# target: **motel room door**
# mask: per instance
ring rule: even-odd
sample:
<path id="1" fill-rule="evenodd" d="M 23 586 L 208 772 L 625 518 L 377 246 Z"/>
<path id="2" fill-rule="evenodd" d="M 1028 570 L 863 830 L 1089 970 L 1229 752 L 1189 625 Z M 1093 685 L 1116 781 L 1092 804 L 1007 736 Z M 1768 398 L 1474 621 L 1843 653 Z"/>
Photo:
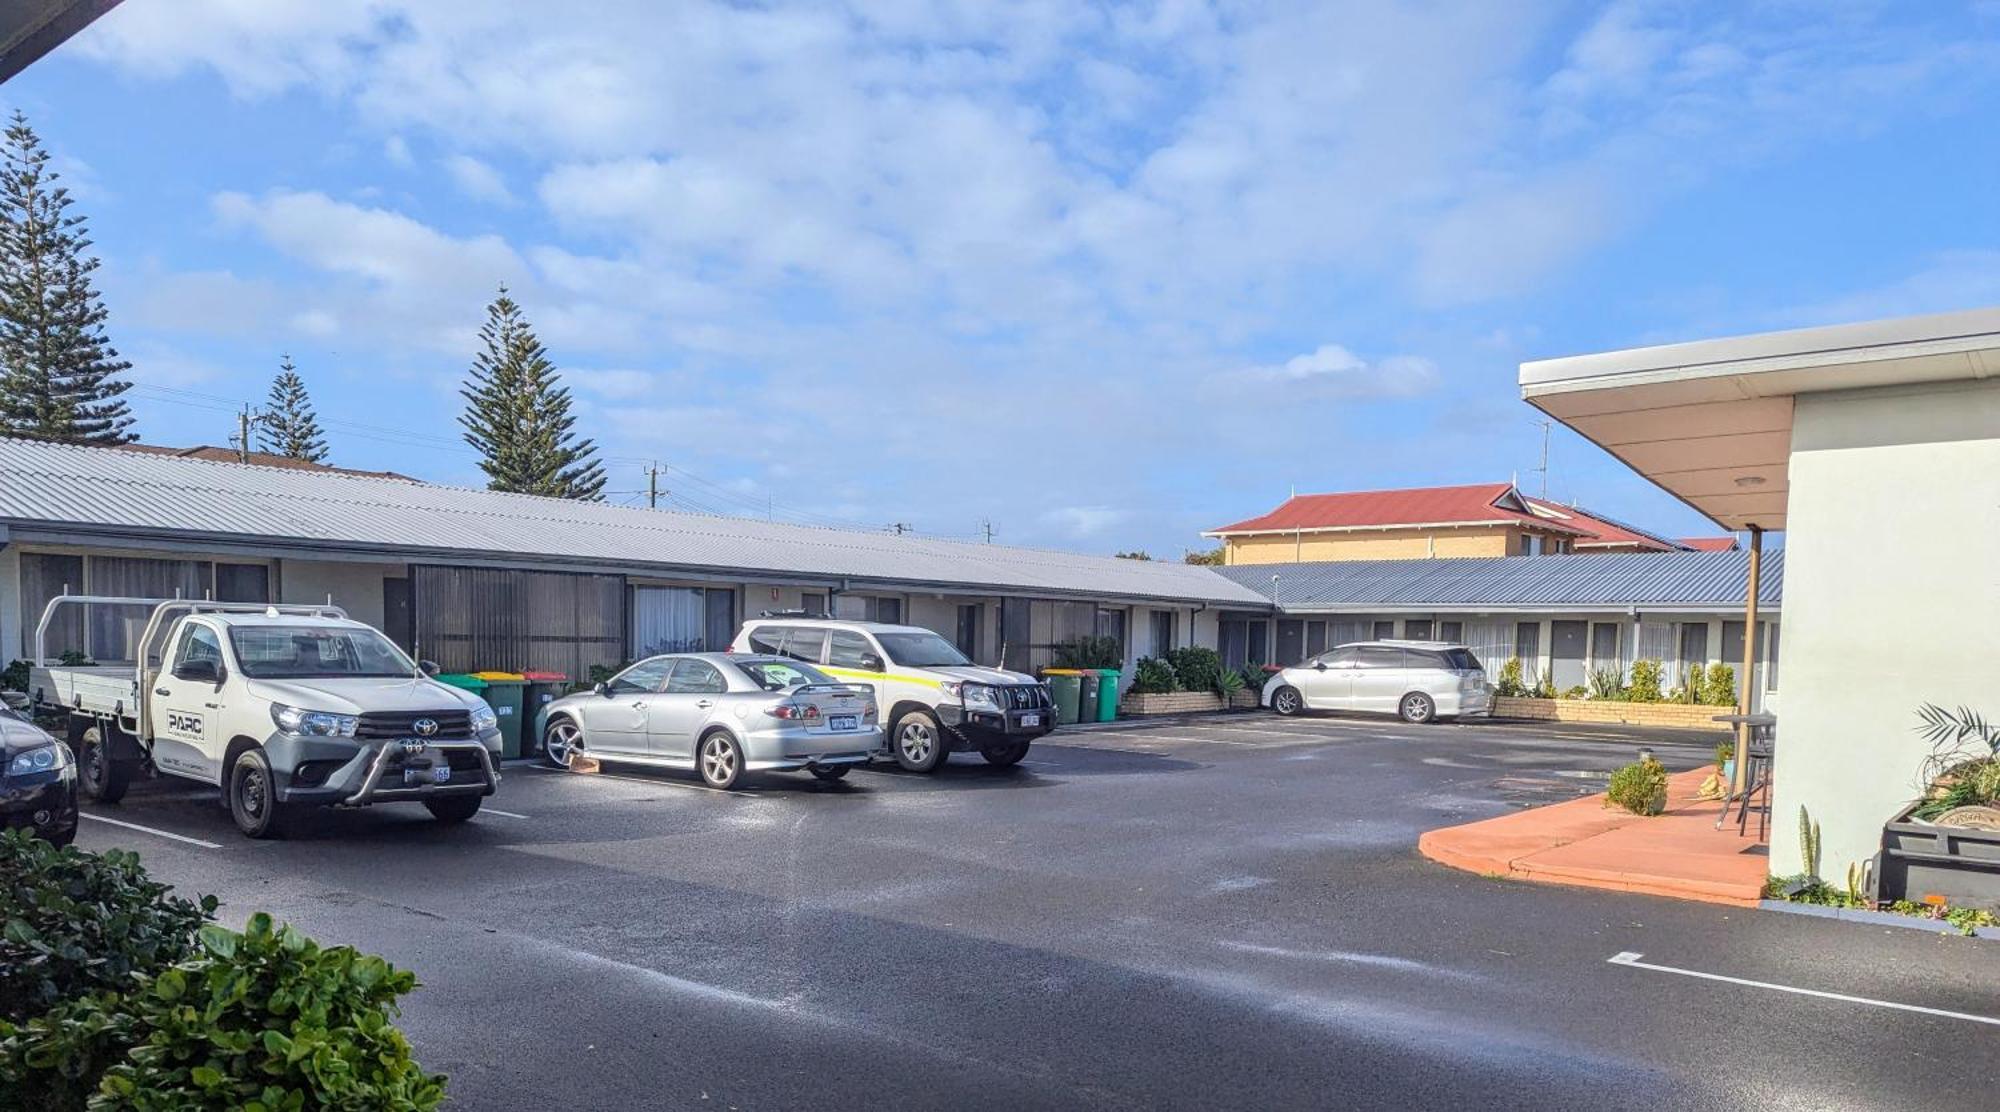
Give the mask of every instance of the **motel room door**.
<path id="1" fill-rule="evenodd" d="M 1584 684 L 1586 679 L 1585 664 L 1587 647 L 1588 623 L 1581 621 L 1552 621 L 1551 626 L 1552 664 L 1552 682 L 1558 694 L 1572 687 Z"/>

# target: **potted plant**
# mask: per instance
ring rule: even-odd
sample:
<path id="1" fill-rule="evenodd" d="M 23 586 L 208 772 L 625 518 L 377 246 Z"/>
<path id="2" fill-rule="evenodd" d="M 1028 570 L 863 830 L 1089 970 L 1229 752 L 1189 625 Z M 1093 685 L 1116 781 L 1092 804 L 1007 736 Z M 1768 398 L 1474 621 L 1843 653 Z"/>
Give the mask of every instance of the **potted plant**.
<path id="1" fill-rule="evenodd" d="M 1885 900 L 1938 896 L 1955 903 L 2000 908 L 2000 728 L 1969 707 L 1952 710 L 1929 704 L 1919 709 L 1920 731 L 1933 748 L 1922 769 L 1923 790 L 1920 797 L 1884 826 L 1880 892 Z"/>

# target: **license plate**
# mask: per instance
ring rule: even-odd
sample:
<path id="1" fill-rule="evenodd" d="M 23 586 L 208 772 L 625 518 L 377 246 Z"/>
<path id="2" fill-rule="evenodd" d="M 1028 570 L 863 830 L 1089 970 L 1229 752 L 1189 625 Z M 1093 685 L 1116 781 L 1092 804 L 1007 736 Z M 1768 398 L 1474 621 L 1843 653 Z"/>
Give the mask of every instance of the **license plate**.
<path id="1" fill-rule="evenodd" d="M 829 730 L 837 732 L 847 732 L 856 730 L 858 726 L 858 717 L 853 715 L 832 715 L 828 719 Z"/>
<path id="2" fill-rule="evenodd" d="M 1019 721 L 1022 726 L 1027 727 L 1038 727 L 1040 722 L 1040 717 L 1039 713 L 1026 713 L 1021 715 Z"/>
<path id="3" fill-rule="evenodd" d="M 448 765 L 438 765 L 433 767 L 432 772 L 432 779 L 434 783 L 442 784 L 450 781 L 451 770 Z"/>

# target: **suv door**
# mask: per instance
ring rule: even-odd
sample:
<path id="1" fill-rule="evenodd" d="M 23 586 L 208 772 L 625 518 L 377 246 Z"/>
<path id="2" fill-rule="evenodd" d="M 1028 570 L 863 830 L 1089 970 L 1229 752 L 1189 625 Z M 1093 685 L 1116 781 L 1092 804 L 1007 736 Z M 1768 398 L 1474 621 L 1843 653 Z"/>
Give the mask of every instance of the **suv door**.
<path id="1" fill-rule="evenodd" d="M 647 709 L 650 755 L 667 759 L 692 761 L 697 734 L 709 720 L 714 708 L 728 690 L 727 680 L 716 666 L 707 661 L 693 658 L 682 658 L 677 661 L 662 693 L 651 700 Z"/>
<path id="2" fill-rule="evenodd" d="M 1307 707 L 1315 709 L 1347 709 L 1350 705 L 1356 669 L 1357 650 L 1350 646 L 1324 653 L 1312 664 L 1302 669 L 1300 681 L 1301 694 Z M 1323 671 L 1318 665 L 1325 665 Z"/>
<path id="3" fill-rule="evenodd" d="M 609 681 L 603 697 L 585 702 L 580 710 L 584 723 L 586 747 L 607 752 L 648 753 L 648 714 L 651 701 L 656 699 L 675 660 L 671 657 L 654 657 L 635 664 Z"/>
<path id="4" fill-rule="evenodd" d="M 172 648 L 153 680 L 150 723 L 155 740 L 156 761 L 171 769 L 212 778 L 220 777 L 220 757 L 215 743 L 218 733 L 216 718 L 223 706 L 218 693 L 225 666 L 219 633 L 207 624 L 184 619 L 172 642 Z M 190 675 L 189 665 L 214 669 L 208 676 Z"/>

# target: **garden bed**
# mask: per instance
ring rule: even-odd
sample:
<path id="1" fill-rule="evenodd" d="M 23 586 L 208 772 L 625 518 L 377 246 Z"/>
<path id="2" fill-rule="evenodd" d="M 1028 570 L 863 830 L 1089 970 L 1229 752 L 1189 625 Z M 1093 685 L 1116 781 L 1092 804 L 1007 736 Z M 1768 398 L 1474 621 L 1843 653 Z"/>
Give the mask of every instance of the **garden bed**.
<path id="1" fill-rule="evenodd" d="M 1882 898 L 1919 900 L 1926 896 L 1941 896 L 1953 904 L 2000 910 L 2000 830 L 1948 826 L 1911 819 L 1914 804 L 1884 826 L 1879 885 Z"/>
<path id="2" fill-rule="evenodd" d="M 1127 693 L 1121 704 L 1121 713 L 1137 717 L 1210 712 L 1218 712 L 1224 709 L 1223 698 L 1212 692 L 1172 692 L 1168 693 Z"/>
<path id="3" fill-rule="evenodd" d="M 1733 713 L 1733 707 L 1679 703 L 1639 703 L 1608 700 L 1556 699 L 1496 696 L 1492 712 L 1495 717 L 1566 722 L 1615 724 L 1726 732 L 1729 727 L 1713 720 L 1716 715 Z"/>

